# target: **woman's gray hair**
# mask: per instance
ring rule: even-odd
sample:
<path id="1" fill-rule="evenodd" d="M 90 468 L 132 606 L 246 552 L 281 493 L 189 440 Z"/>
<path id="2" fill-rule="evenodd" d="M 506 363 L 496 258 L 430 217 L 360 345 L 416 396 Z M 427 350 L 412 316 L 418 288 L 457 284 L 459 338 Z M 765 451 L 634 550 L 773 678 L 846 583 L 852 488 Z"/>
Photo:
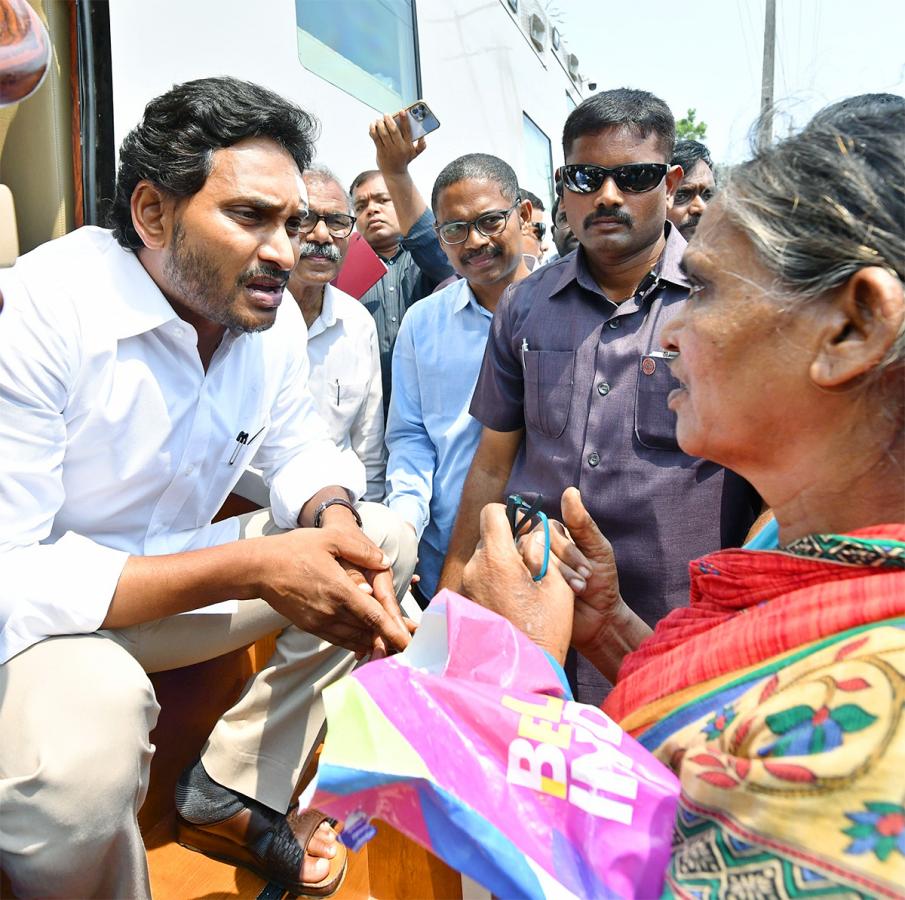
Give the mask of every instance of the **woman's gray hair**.
<path id="1" fill-rule="evenodd" d="M 900 104 L 838 104 L 818 114 L 802 132 L 756 153 L 753 159 L 730 170 L 721 198 L 726 215 L 752 242 L 762 263 L 777 277 L 777 287 L 782 294 L 805 303 L 823 296 L 863 268 L 880 266 L 905 283 L 905 100 Z M 876 374 L 905 365 L 905 327 L 888 355 L 876 369 Z"/>

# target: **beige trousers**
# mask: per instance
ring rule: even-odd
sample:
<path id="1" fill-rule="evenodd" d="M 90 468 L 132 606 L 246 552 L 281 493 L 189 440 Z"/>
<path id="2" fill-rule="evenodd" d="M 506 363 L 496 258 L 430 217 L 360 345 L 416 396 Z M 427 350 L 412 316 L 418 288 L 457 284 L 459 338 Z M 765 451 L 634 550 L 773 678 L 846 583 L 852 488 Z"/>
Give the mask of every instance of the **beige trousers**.
<path id="1" fill-rule="evenodd" d="M 296 782 L 316 745 L 324 723 L 321 690 L 354 667 L 354 655 L 297 629 L 260 599 L 240 603 L 237 613 L 185 614 L 129 628 L 45 639 L 0 666 L 0 862 L 20 897 L 150 897 L 146 858 L 136 817 L 146 795 L 152 747 L 148 739 L 160 710 L 146 673 L 192 664 L 224 654 L 282 628 L 274 653 L 265 668 L 250 680 L 240 700 L 217 723 L 201 756 L 211 778 L 280 811 L 287 809 Z M 392 560 L 397 597 L 404 593 L 414 568 L 417 547 L 412 530 L 383 505 L 366 503 L 358 505 L 365 531 Z M 278 532 L 267 510 L 240 517 L 242 538 Z"/>

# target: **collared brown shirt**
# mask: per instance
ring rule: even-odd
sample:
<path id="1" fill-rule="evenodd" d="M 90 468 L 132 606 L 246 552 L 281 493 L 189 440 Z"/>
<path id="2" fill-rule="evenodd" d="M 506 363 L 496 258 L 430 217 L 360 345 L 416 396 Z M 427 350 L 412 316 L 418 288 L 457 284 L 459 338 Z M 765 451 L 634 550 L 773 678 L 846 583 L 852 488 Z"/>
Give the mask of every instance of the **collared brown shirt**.
<path id="1" fill-rule="evenodd" d="M 588 271 L 583 248 L 544 267 L 508 290 L 498 307 L 470 411 L 483 425 L 498 431 L 526 430 L 505 492 L 543 493 L 545 512 L 560 519 L 560 497 L 567 486 L 577 486 L 591 515 L 614 547 L 623 598 L 651 627 L 671 609 L 688 604 L 689 561 L 721 547 L 739 546 L 760 509 L 760 498 L 749 484 L 718 465 L 683 453 L 676 442 L 675 416 L 666 406 L 668 392 L 679 385 L 664 360 L 650 354 L 660 350 L 660 332 L 688 299 L 688 283 L 678 266 L 687 242 L 668 224 L 666 246 L 656 268 L 643 280 L 634 296 L 617 304 L 607 298 Z M 583 702 L 600 702 L 607 682 L 584 660 L 577 673 L 578 696 Z"/>

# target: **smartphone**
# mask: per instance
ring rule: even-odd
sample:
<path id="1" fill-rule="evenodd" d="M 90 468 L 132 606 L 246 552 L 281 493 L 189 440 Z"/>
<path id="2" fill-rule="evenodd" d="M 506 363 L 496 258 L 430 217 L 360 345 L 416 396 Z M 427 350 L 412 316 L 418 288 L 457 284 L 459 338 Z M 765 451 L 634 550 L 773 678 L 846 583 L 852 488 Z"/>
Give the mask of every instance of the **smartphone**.
<path id="1" fill-rule="evenodd" d="M 419 100 L 396 115 L 397 119 L 406 116 L 409 125 L 411 136 L 413 142 L 434 131 L 440 127 L 440 123 L 427 104 L 423 100 Z"/>

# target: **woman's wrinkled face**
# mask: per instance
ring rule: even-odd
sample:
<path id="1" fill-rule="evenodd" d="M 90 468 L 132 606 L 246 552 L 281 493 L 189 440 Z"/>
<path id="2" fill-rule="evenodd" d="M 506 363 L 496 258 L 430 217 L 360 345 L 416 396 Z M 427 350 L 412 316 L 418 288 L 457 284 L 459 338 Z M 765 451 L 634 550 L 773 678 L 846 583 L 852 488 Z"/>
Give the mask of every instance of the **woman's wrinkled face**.
<path id="1" fill-rule="evenodd" d="M 681 312 L 664 328 L 661 341 L 665 349 L 680 352 L 670 367 L 683 386 L 669 394 L 669 406 L 677 415 L 677 435 L 680 446 L 687 453 L 713 460 L 744 474 L 766 463 L 798 434 L 815 401 L 815 388 L 808 374 L 814 355 L 820 304 L 793 307 L 776 289 L 776 278 L 761 264 L 749 239 L 728 220 L 718 199 L 708 208 L 682 260 L 693 289 Z"/>

